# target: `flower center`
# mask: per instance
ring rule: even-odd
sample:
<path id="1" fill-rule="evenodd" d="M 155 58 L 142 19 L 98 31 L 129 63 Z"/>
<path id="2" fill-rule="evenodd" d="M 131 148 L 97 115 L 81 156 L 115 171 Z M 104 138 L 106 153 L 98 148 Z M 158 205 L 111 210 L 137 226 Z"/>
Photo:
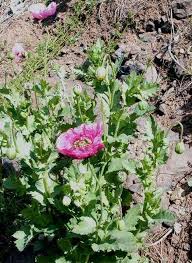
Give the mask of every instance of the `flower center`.
<path id="1" fill-rule="evenodd" d="M 82 139 L 81 141 L 81 139 L 74 142 L 74 144 L 73 144 L 75 148 L 80 148 L 85 147 L 91 144 L 91 140 L 89 138 L 86 138 Z"/>

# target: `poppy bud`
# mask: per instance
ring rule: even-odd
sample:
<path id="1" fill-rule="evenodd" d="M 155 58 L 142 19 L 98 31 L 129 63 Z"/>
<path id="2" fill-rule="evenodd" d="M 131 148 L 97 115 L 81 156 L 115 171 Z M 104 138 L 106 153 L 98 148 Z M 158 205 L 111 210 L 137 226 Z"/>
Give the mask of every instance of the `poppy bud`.
<path id="1" fill-rule="evenodd" d="M 12 148 L 8 148 L 6 152 L 7 157 L 11 160 L 15 159 L 16 157 L 16 151 L 15 147 L 10 147 Z"/>
<path id="2" fill-rule="evenodd" d="M 183 141 L 181 141 L 177 143 L 175 147 L 175 152 L 178 154 L 180 154 L 184 153 L 185 149 L 185 145 L 184 145 Z"/>
<path id="3" fill-rule="evenodd" d="M 98 67 L 96 71 L 96 78 L 99 80 L 104 80 L 106 75 L 106 69 L 102 66 L 100 67 Z"/>
<path id="4" fill-rule="evenodd" d="M 64 206 L 69 206 L 71 202 L 71 198 L 68 196 L 64 196 L 62 202 Z"/>
<path id="5" fill-rule="evenodd" d="M 126 180 L 127 176 L 126 172 L 120 171 L 118 174 L 118 180 L 121 184 L 122 183 Z"/>

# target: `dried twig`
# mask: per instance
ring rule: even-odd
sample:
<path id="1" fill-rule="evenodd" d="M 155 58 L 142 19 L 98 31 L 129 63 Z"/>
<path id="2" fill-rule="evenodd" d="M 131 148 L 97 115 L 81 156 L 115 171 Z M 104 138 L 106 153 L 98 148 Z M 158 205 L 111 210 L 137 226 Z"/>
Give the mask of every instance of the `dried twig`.
<path id="1" fill-rule="evenodd" d="M 174 42 L 174 33 L 175 35 L 174 26 L 173 19 L 173 15 L 172 8 L 170 12 L 171 12 L 170 18 L 171 20 L 171 26 L 172 24 L 171 31 L 171 39 L 167 49 L 168 52 L 173 61 L 186 72 L 187 71 L 185 67 L 179 63 L 178 59 L 173 55 L 172 50 L 172 45 Z"/>
<path id="2" fill-rule="evenodd" d="M 148 247 L 154 246 L 158 244 L 164 240 L 165 240 L 168 235 L 173 231 L 173 228 L 169 228 L 167 232 L 160 238 L 156 241 L 152 243 L 147 244 Z"/>

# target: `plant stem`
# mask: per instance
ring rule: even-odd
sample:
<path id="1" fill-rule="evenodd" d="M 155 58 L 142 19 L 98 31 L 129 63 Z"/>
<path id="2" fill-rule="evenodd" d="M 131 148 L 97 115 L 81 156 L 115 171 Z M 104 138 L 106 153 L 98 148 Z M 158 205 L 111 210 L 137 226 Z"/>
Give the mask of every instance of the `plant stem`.
<path id="1" fill-rule="evenodd" d="M 183 139 L 183 135 L 184 131 L 183 124 L 182 123 L 178 121 L 178 122 L 171 127 L 167 130 L 166 135 L 166 137 L 171 129 L 172 131 L 172 128 L 178 125 L 180 125 L 181 130 L 180 137 L 180 141 L 184 140 Z"/>
<path id="2" fill-rule="evenodd" d="M 184 130 L 183 126 L 181 122 L 178 122 L 178 123 L 180 126 L 181 127 L 180 140 L 181 142 L 183 139 L 183 134 Z"/>
<path id="3" fill-rule="evenodd" d="M 97 178 L 97 177 L 94 170 L 92 168 L 90 163 L 88 163 L 91 171 L 96 180 L 99 190 L 100 199 L 101 209 L 101 215 L 99 221 L 99 225 L 102 221 L 103 217 L 103 208 L 102 193 L 101 178 L 102 178 L 104 171 L 105 168 L 107 164 L 107 161 L 103 166 L 101 171 L 99 175 L 99 178 Z"/>
<path id="4" fill-rule="evenodd" d="M 86 263 L 90 262 L 89 261 L 90 255 L 89 253 L 86 257 L 85 262 Z"/>
<path id="5" fill-rule="evenodd" d="M 116 126 L 115 135 L 113 136 L 117 137 L 120 124 L 121 121 L 121 117 L 123 113 L 121 113 L 120 118 L 119 116 L 118 121 Z"/>
<path id="6" fill-rule="evenodd" d="M 99 181 L 98 179 L 99 187 L 100 200 L 101 206 L 101 215 L 99 221 L 100 225 L 101 224 L 103 217 L 103 210 L 104 210 L 102 198 L 102 191 L 101 180 L 103 176 L 104 170 L 107 164 L 107 161 L 103 166 L 100 174 L 99 175 Z"/>
<path id="7" fill-rule="evenodd" d="M 83 122 L 84 119 L 82 113 L 80 106 L 80 105 L 79 101 L 80 103 L 79 97 L 78 95 L 77 100 L 77 105 L 79 114 L 82 122 Z"/>

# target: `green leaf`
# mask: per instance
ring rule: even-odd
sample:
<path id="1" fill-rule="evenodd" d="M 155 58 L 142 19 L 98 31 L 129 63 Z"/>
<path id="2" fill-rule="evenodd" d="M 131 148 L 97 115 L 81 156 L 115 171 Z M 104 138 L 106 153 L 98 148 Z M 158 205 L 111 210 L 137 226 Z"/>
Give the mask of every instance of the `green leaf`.
<path id="1" fill-rule="evenodd" d="M 25 187 L 22 183 L 22 180 L 16 176 L 12 175 L 8 177 L 3 181 L 3 186 L 7 189 L 11 190 L 15 190 L 19 193 L 21 194 L 25 192 L 26 191 Z"/>
<path id="2" fill-rule="evenodd" d="M 94 219 L 90 217 L 80 217 L 80 221 L 81 220 L 77 225 L 75 225 L 72 231 L 74 233 L 81 235 L 86 235 L 94 233 L 96 230 L 96 223 Z"/>
<path id="3" fill-rule="evenodd" d="M 69 239 L 65 238 L 61 238 L 63 239 L 59 239 L 57 242 L 59 247 L 64 253 L 68 252 L 72 250 L 72 246 Z"/>
<path id="4" fill-rule="evenodd" d="M 16 246 L 19 251 L 23 251 L 24 249 L 33 237 L 33 233 L 31 229 L 29 228 L 24 229 L 26 230 L 21 230 L 14 233 L 13 236 L 16 240 L 14 242 Z"/>
<path id="5" fill-rule="evenodd" d="M 31 134 L 36 128 L 35 119 L 34 115 L 31 115 L 27 116 L 27 128 Z"/>
<path id="6" fill-rule="evenodd" d="M 128 160 L 128 156 L 127 159 L 122 159 L 122 164 L 124 169 L 130 173 L 135 173 L 136 171 L 135 172 L 136 162 L 133 160 Z"/>
<path id="7" fill-rule="evenodd" d="M 113 230 L 111 233 L 111 239 L 116 241 L 115 242 L 115 243 L 118 249 L 119 250 L 127 252 L 132 252 L 137 251 L 138 246 L 137 245 L 137 241 L 133 234 L 127 231 Z"/>
<path id="8" fill-rule="evenodd" d="M 106 242 L 101 244 L 97 244 L 93 243 L 92 245 L 92 249 L 96 252 L 104 251 L 108 252 L 113 251 L 122 251 L 132 253 L 132 252 L 136 252 L 138 248 L 137 241 L 133 234 L 127 231 L 123 230 L 123 231 L 118 230 L 114 230 L 110 232 L 110 239 Z"/>
<path id="9" fill-rule="evenodd" d="M 176 218 L 176 215 L 173 213 L 169 211 L 165 211 L 163 210 L 161 211 L 153 217 L 154 220 L 160 223 L 164 222 L 171 223 L 171 224 L 175 222 Z"/>
<path id="10" fill-rule="evenodd" d="M 61 257 L 57 259 L 56 258 L 55 263 L 70 263 L 72 262 L 67 260 L 63 257 Z"/>
<path id="11" fill-rule="evenodd" d="M 109 173 L 122 170 L 123 169 L 122 158 L 112 158 L 110 164 L 109 163 L 108 173 Z"/>
<path id="12" fill-rule="evenodd" d="M 32 191 L 28 193 L 31 194 L 32 198 L 39 202 L 40 204 L 44 206 L 45 205 L 44 200 L 44 198 L 42 194 L 36 191 Z"/>
<path id="13" fill-rule="evenodd" d="M 127 155 L 124 156 L 120 158 L 112 158 L 110 164 L 109 163 L 108 173 L 114 172 L 117 171 L 125 170 L 131 173 L 135 173 L 135 161 L 133 160 L 129 160 Z"/>
<path id="14" fill-rule="evenodd" d="M 136 229 L 135 227 L 139 219 L 139 217 L 141 213 L 141 206 L 139 205 L 137 205 L 133 207 L 128 210 L 123 219 L 124 219 L 125 223 L 126 230 L 128 231 L 132 231 Z"/>
<path id="15" fill-rule="evenodd" d="M 156 93 L 158 89 L 158 85 L 154 83 L 150 83 L 145 81 L 143 77 L 143 76 L 138 75 L 134 72 L 128 76 L 128 77 L 126 81 L 127 86 L 126 96 L 126 100 L 129 105 L 129 100 L 131 100 L 135 97 L 140 100 L 142 100 L 147 99 L 155 94 L 157 94 Z"/>
<path id="16" fill-rule="evenodd" d="M 28 142 L 27 143 L 25 139 L 24 138 L 24 137 L 21 132 L 18 132 L 16 136 L 16 149 L 18 153 L 20 158 L 26 158 L 30 156 L 30 153 L 32 149 L 32 144 Z"/>
<path id="17" fill-rule="evenodd" d="M 37 259 L 37 263 L 55 263 L 55 257 L 53 256 L 38 256 Z"/>

